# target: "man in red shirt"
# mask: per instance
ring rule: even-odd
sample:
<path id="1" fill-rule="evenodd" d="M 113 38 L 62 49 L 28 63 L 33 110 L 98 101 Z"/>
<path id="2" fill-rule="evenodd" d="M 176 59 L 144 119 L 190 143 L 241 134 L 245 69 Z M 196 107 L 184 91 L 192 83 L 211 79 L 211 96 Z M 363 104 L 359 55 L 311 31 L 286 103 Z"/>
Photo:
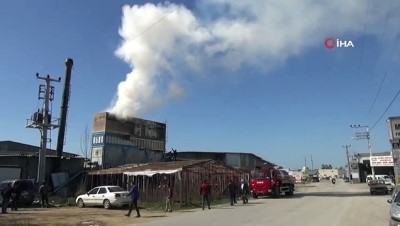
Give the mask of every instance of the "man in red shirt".
<path id="1" fill-rule="evenodd" d="M 208 181 L 204 180 L 200 188 L 200 195 L 202 195 L 202 209 L 204 210 L 205 201 L 206 203 L 207 201 L 208 209 L 210 209 L 210 201 L 209 197 L 211 194 L 211 186 L 206 182 Z"/>

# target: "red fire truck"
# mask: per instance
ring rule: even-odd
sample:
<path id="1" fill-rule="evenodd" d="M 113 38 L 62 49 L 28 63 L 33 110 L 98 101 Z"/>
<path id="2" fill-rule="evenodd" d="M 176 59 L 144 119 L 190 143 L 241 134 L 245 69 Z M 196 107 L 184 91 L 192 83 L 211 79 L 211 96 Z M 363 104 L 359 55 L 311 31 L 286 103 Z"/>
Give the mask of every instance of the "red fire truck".
<path id="1" fill-rule="evenodd" d="M 289 175 L 287 171 L 277 168 L 273 165 L 269 164 L 265 164 L 261 169 L 256 169 L 251 172 L 250 179 L 250 188 L 254 199 L 260 196 L 266 196 L 279 197 L 281 193 L 285 193 L 286 196 L 292 196 L 294 192 L 294 188 L 295 180 L 292 176 Z"/>

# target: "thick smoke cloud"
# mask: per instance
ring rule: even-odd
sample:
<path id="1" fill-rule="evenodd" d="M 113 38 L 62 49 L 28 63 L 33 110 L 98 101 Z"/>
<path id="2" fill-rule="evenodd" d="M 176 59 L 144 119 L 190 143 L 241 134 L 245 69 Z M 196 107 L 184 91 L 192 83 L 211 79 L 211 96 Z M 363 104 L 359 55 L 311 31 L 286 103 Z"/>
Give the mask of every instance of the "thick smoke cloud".
<path id="1" fill-rule="evenodd" d="M 123 6 L 122 24 L 119 30 L 122 41 L 115 54 L 129 64 L 132 70 L 119 85 L 115 100 L 109 110 L 122 118 L 136 116 L 161 106 L 170 100 L 183 97 L 185 93 L 181 83 L 183 72 L 193 70 L 192 74 L 201 73 L 206 68 L 212 67 L 228 70 L 236 70 L 245 65 L 257 66 L 267 70 L 282 64 L 290 57 L 299 56 L 310 48 L 315 47 L 322 48 L 323 39 L 329 36 L 340 36 L 357 37 L 364 32 L 379 38 L 390 6 L 389 1 L 371 1 L 368 7 L 368 1 L 360 0 L 356 1 L 338 0 L 334 1 L 300 0 L 289 1 L 271 0 L 232 1 L 224 0 L 201 0 L 192 12 L 184 6 L 168 3 L 155 5 L 151 4 L 128 6 Z M 398 13 L 400 5 L 396 3 L 392 7 L 392 12 L 386 33 L 389 40 L 398 35 L 396 27 L 400 21 Z M 368 9 L 368 29 L 364 30 L 367 10 Z"/>

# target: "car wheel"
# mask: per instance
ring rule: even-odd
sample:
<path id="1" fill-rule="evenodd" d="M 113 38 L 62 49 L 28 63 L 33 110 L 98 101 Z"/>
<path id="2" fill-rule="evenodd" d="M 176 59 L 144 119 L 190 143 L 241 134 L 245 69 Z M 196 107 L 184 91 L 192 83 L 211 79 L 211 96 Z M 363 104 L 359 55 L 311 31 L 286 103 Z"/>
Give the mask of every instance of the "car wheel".
<path id="1" fill-rule="evenodd" d="M 82 199 L 78 199 L 78 200 L 77 204 L 79 208 L 83 208 L 85 205 L 83 200 Z"/>
<path id="2" fill-rule="evenodd" d="M 111 208 L 111 204 L 109 200 L 107 199 L 103 201 L 103 205 L 105 209 L 110 209 Z"/>

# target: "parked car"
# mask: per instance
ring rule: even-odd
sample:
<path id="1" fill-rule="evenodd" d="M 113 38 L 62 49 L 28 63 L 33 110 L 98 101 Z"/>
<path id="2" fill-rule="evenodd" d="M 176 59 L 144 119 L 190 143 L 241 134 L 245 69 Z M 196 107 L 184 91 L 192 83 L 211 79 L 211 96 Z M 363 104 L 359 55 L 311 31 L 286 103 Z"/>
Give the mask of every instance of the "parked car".
<path id="1" fill-rule="evenodd" d="M 387 187 L 389 191 L 393 191 L 393 190 L 395 186 L 395 184 L 393 178 L 387 175 L 375 175 L 375 180 L 384 180 Z M 367 183 L 369 184 L 372 179 L 373 181 L 373 176 L 371 175 L 367 175 Z"/>
<path id="2" fill-rule="evenodd" d="M 31 206 L 34 200 L 35 196 L 35 191 L 34 180 L 30 179 L 16 179 L 12 180 L 0 181 L 0 190 L 1 190 L 5 187 L 6 187 L 10 182 L 13 187 L 16 183 L 20 183 L 21 193 L 18 201 L 19 205 L 26 206 Z M 0 202 L 2 202 L 2 198 L 0 195 Z"/>
<path id="3" fill-rule="evenodd" d="M 371 195 L 379 193 L 382 194 L 388 194 L 389 192 L 384 180 L 380 180 L 381 179 L 377 180 L 371 180 L 368 185 L 370 189 L 370 193 Z"/>
<path id="4" fill-rule="evenodd" d="M 398 192 L 392 196 L 392 199 L 388 199 L 387 202 L 391 204 L 389 214 L 390 214 L 389 223 L 390 226 L 396 226 L 400 225 L 400 194 L 399 196 L 400 191 Z"/>
<path id="5" fill-rule="evenodd" d="M 400 185 L 397 185 L 393 188 L 392 193 L 392 199 L 394 199 L 396 195 L 397 195 L 400 190 Z"/>
<path id="6" fill-rule="evenodd" d="M 81 208 L 87 206 L 102 206 L 106 209 L 109 209 L 115 206 L 129 205 L 131 198 L 125 196 L 129 193 L 122 188 L 118 186 L 100 186 L 92 189 L 85 194 L 79 195 L 76 199 L 77 206 Z"/>

